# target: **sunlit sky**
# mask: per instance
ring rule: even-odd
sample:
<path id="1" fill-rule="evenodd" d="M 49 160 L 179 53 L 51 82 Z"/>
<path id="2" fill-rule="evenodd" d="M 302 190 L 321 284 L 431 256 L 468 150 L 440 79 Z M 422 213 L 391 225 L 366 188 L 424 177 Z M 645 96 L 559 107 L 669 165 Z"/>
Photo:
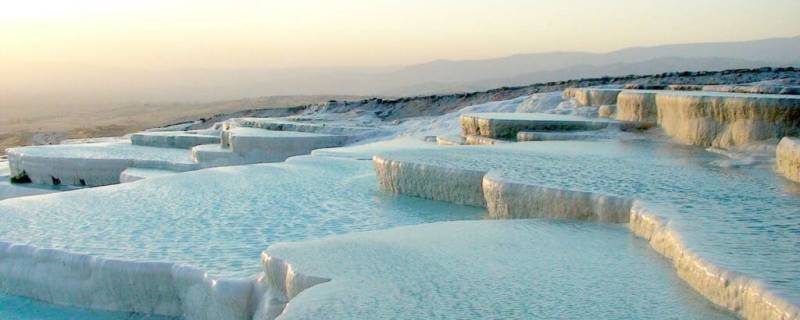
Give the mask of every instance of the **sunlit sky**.
<path id="1" fill-rule="evenodd" d="M 506 1 L 440 0 L 293 0 L 271 1 L 237 0 L 218 1 L 196 0 L 146 0 L 130 1 L 106 0 L 0 0 L 0 66 L 35 64 L 169 68 L 218 68 L 406 65 L 440 59 L 475 59 L 554 50 L 608 51 L 625 47 L 689 42 L 734 41 L 800 35 L 800 0 L 688 0 L 652 1 L 630 0 L 510 0 Z"/>

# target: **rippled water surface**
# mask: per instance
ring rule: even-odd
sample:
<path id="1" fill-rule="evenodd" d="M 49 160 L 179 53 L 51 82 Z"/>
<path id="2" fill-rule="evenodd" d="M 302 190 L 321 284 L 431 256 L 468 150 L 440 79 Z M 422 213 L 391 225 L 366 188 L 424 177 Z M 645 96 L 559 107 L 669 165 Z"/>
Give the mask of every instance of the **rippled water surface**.
<path id="1" fill-rule="evenodd" d="M 658 209 L 656 213 L 670 219 L 685 241 L 687 246 L 715 264 L 730 270 L 741 272 L 766 282 L 768 286 L 796 303 L 800 303 L 800 194 L 797 187 L 774 173 L 770 164 L 739 167 L 720 164 L 727 160 L 720 155 L 696 148 L 638 139 L 625 141 L 585 142 L 540 142 L 522 143 L 491 147 L 454 147 L 396 153 L 384 152 L 388 158 L 415 161 L 446 166 L 490 170 L 492 175 L 509 180 L 565 189 L 594 192 L 644 200 Z"/>
<path id="2" fill-rule="evenodd" d="M 131 313 L 99 311 L 59 306 L 45 303 L 26 298 L 4 295 L 0 292 L 0 319 L 9 320 L 171 320 L 172 318 Z"/>
<path id="3" fill-rule="evenodd" d="M 268 250 L 269 254 L 288 260 L 295 271 L 329 278 L 333 280 L 308 289 L 292 300 L 282 318 L 287 319 L 734 319 L 731 315 L 717 309 L 676 277 L 669 262 L 647 247 L 647 243 L 631 235 L 624 226 L 537 220 L 482 220 L 438 223 L 332 237 L 320 240 L 276 245 Z"/>
<path id="4" fill-rule="evenodd" d="M 323 157 L 300 157 L 284 163 L 209 169 L 161 178 L 153 178 L 134 183 L 35 197 L 12 199 L 0 201 L 0 240 L 34 245 L 127 260 L 167 261 L 201 268 L 215 275 L 228 276 L 248 276 L 260 271 L 260 252 L 277 241 L 299 240 L 358 231 L 382 229 L 397 226 L 447 220 L 477 219 L 483 215 L 484 210 L 407 197 L 379 193 L 371 162 Z"/>
<path id="5" fill-rule="evenodd" d="M 187 164 L 192 164 L 191 154 L 188 150 L 182 149 L 153 147 L 134 145 L 129 142 L 102 142 L 101 143 L 73 144 L 24 147 L 12 148 L 16 151 L 28 156 L 60 158 L 106 159 L 130 159 L 160 161 L 166 161 Z"/>

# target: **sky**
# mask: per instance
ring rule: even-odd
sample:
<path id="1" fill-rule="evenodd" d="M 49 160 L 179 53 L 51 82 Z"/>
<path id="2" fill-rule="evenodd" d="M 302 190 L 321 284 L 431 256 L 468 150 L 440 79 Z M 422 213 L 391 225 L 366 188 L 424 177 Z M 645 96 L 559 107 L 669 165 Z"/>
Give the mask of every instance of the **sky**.
<path id="1" fill-rule="evenodd" d="M 624 47 L 693 42 L 734 41 L 800 35 L 800 0 L 650 0 L 528 0 L 486 1 L 464 0 L 291 0 L 272 1 L 238 0 L 217 1 L 201 0 L 146 0 L 130 1 L 108 0 L 0 0 L 0 68 L 11 70 L 34 68 L 117 67 L 162 69 L 167 68 L 283 68 L 341 66 L 391 66 L 417 64 L 439 59 L 477 59 L 546 51 L 582 51 L 605 52 Z"/>
<path id="2" fill-rule="evenodd" d="M 423 78 L 414 83 L 391 83 L 396 78 L 373 80 L 363 73 L 398 70 L 406 66 L 438 60 L 469 60 L 502 57 L 517 54 L 556 51 L 606 52 L 628 47 L 700 42 L 739 41 L 800 35 L 800 0 L 409 0 L 0 0 L 0 124 L 9 114 L 42 115 L 69 112 L 75 108 L 96 109 L 139 103 L 182 101 L 207 101 L 265 95 L 330 94 L 399 94 L 392 90 L 429 90 Z"/>

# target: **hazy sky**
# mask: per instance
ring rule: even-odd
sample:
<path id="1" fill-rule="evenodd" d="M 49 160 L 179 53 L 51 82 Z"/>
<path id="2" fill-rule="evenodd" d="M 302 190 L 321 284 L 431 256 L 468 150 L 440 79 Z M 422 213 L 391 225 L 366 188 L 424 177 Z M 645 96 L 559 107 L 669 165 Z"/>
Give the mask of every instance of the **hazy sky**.
<path id="1" fill-rule="evenodd" d="M 267 67 L 392 65 L 414 64 L 437 59 L 475 59 L 522 53 L 558 50 L 607 51 L 624 47 L 688 42 L 733 41 L 800 35 L 800 0 L 679 0 L 661 1 L 627 0 L 457 1 L 411 0 L 394 1 L 380 0 L 292 0 L 270 1 L 238 0 L 216 1 L 152 0 L 0 0 L 0 67 L 51 66 L 182 68 L 234 68 Z"/>

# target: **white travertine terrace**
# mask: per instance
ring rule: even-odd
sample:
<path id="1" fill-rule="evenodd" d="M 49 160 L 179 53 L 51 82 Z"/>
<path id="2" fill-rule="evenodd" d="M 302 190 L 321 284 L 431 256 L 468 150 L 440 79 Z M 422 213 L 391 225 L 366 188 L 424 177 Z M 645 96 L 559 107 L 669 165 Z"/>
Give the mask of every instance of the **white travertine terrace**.
<path id="1" fill-rule="evenodd" d="M 755 94 L 800 94 L 800 86 L 792 85 L 778 85 L 750 84 L 748 85 L 707 85 L 702 87 L 702 91 L 719 92 L 742 93 Z"/>
<path id="2" fill-rule="evenodd" d="M 280 319 L 539 319 L 671 319 L 732 319 L 733 315 L 713 307 L 670 272 L 671 267 L 645 243 L 632 238 L 624 226 L 531 219 L 510 221 L 484 219 L 476 221 L 450 221 L 347 234 L 300 242 L 280 243 L 269 247 L 263 254 L 273 259 L 280 259 L 281 270 L 291 269 L 295 276 L 285 277 L 286 272 L 278 272 L 278 279 L 297 279 L 297 275 L 315 275 L 331 279 L 294 296 L 280 315 Z"/>
<path id="3" fill-rule="evenodd" d="M 219 144 L 209 144 L 207 145 L 202 145 L 196 146 L 191 149 L 191 156 L 193 161 L 208 167 L 235 165 L 247 164 L 248 159 Z"/>
<path id="4" fill-rule="evenodd" d="M 486 207 L 491 218 L 544 218 L 575 219 L 611 223 L 628 223 L 632 233 L 647 240 L 653 249 L 672 261 L 678 275 L 698 292 L 717 305 L 734 312 L 747 319 L 800 319 L 800 308 L 768 290 L 757 281 L 743 275 L 729 271 L 708 262 L 689 249 L 671 226 L 657 215 L 658 209 L 652 209 L 648 203 L 632 198 L 612 196 L 591 191 L 571 190 L 525 182 L 511 180 L 475 165 L 462 166 L 436 164 L 424 161 L 403 160 L 379 155 L 373 159 L 381 190 L 389 192 L 455 203 Z M 463 159 L 467 163 L 476 163 Z M 452 160 L 441 160 L 448 163 Z"/>
<path id="5" fill-rule="evenodd" d="M 244 127 L 236 127 L 223 131 L 222 137 L 221 148 L 226 149 L 237 155 L 228 158 L 242 159 L 237 164 L 279 162 L 293 156 L 308 154 L 317 149 L 342 146 L 349 140 L 347 136 L 327 134 L 322 134 L 294 131 L 275 131 Z M 204 157 L 215 153 L 201 154 L 208 151 L 216 151 L 217 156 L 223 150 L 207 150 L 201 147 L 193 149 L 194 159 L 204 164 Z M 212 159 L 209 163 L 215 163 L 216 159 Z"/>
<path id="6" fill-rule="evenodd" d="M 501 140 L 482 136 L 476 135 L 464 135 L 465 143 L 463 144 L 470 145 L 493 145 L 498 144 L 507 143 L 508 141 Z"/>
<path id="7" fill-rule="evenodd" d="M 119 179 L 120 183 L 128 183 L 150 178 L 160 177 L 178 174 L 179 172 L 172 171 L 168 170 L 152 169 L 136 168 L 128 168 L 120 174 Z"/>
<path id="8" fill-rule="evenodd" d="M 462 145 L 466 143 L 466 139 L 463 136 L 459 135 L 441 135 L 436 137 L 436 143 L 440 145 Z"/>
<path id="9" fill-rule="evenodd" d="M 800 139 L 792 137 L 784 137 L 780 142 L 776 150 L 776 162 L 777 170 L 783 174 L 787 178 L 800 183 Z"/>
<path id="10" fill-rule="evenodd" d="M 253 306 L 261 302 L 256 299 L 264 297 L 265 286 L 258 286 L 254 278 L 215 278 L 198 269 L 161 262 L 136 262 L 108 259 L 60 250 L 0 242 L 0 286 L 11 294 L 35 298 L 57 304 L 84 307 L 101 310 L 123 311 L 179 317 L 190 319 L 249 319 Z"/>
<path id="11" fill-rule="evenodd" d="M 590 88 L 568 88 L 563 91 L 563 97 L 566 99 L 574 99 L 577 106 L 592 106 L 613 105 L 617 103 L 617 95 L 620 93 L 621 89 L 600 88 Z"/>
<path id="12" fill-rule="evenodd" d="M 767 140 L 776 140 L 788 135 L 796 135 L 800 130 L 800 96 L 728 93 L 626 90 L 619 94 L 617 120 L 653 122 L 654 116 L 658 125 L 663 128 L 666 134 L 685 144 L 726 148 L 755 143 Z"/>
<path id="13" fill-rule="evenodd" d="M 667 134 L 684 143 L 696 145 L 726 148 L 771 139 L 778 139 L 784 136 L 797 134 L 800 129 L 800 97 L 793 96 L 727 94 L 691 94 L 661 93 L 656 96 L 656 105 L 658 109 L 658 122 Z"/>
<path id="14" fill-rule="evenodd" d="M 339 125 L 331 125 L 320 123 L 289 121 L 270 118 L 238 118 L 229 120 L 225 125 L 225 129 L 230 129 L 238 127 L 253 128 L 275 131 L 290 131 L 345 136 L 349 137 L 347 143 L 354 142 L 369 137 L 380 134 L 376 128 Z"/>
<path id="15" fill-rule="evenodd" d="M 617 100 L 617 112 L 616 119 L 622 121 L 644 122 L 645 123 L 656 124 L 658 116 L 655 101 L 656 91 L 636 91 L 626 90 L 619 93 Z"/>
<path id="16" fill-rule="evenodd" d="M 385 191 L 435 200 L 445 201 L 459 204 L 477 206 L 482 207 L 486 205 L 481 182 L 486 172 L 475 170 L 454 169 L 436 166 L 384 159 L 380 156 L 374 156 L 373 161 L 378 178 L 380 189 Z"/>
<path id="17" fill-rule="evenodd" d="M 190 149 L 195 146 L 199 145 L 220 143 L 220 132 L 215 130 L 203 130 L 201 131 L 160 131 L 135 133 L 130 136 L 131 142 L 135 145 L 171 148 Z"/>
<path id="18" fill-rule="evenodd" d="M 598 117 L 605 118 L 613 118 L 616 113 L 616 109 L 617 109 L 616 105 L 601 105 L 598 109 Z"/>
<path id="19" fill-rule="evenodd" d="M 574 131 L 599 130 L 608 127 L 613 121 L 586 118 L 574 116 L 546 114 L 504 113 L 481 113 L 479 114 L 470 114 L 462 115 L 460 119 L 462 130 L 465 136 L 473 135 L 491 138 L 498 138 L 515 139 L 519 131 Z"/>
<path id="20" fill-rule="evenodd" d="M 12 177 L 18 177 L 27 176 L 34 184 L 59 185 L 101 186 L 119 183 L 120 174 L 126 169 L 132 167 L 169 170 L 181 172 L 199 169 L 199 165 L 191 160 L 186 150 L 182 149 L 159 148 L 133 145 L 128 142 L 41 146 L 12 148 L 7 150 Z"/>
<path id="21" fill-rule="evenodd" d="M 585 131 L 563 132 L 536 132 L 520 131 L 517 135 L 517 141 L 548 141 L 571 140 L 585 140 L 602 138 L 605 136 L 601 133 L 596 131 Z"/>

